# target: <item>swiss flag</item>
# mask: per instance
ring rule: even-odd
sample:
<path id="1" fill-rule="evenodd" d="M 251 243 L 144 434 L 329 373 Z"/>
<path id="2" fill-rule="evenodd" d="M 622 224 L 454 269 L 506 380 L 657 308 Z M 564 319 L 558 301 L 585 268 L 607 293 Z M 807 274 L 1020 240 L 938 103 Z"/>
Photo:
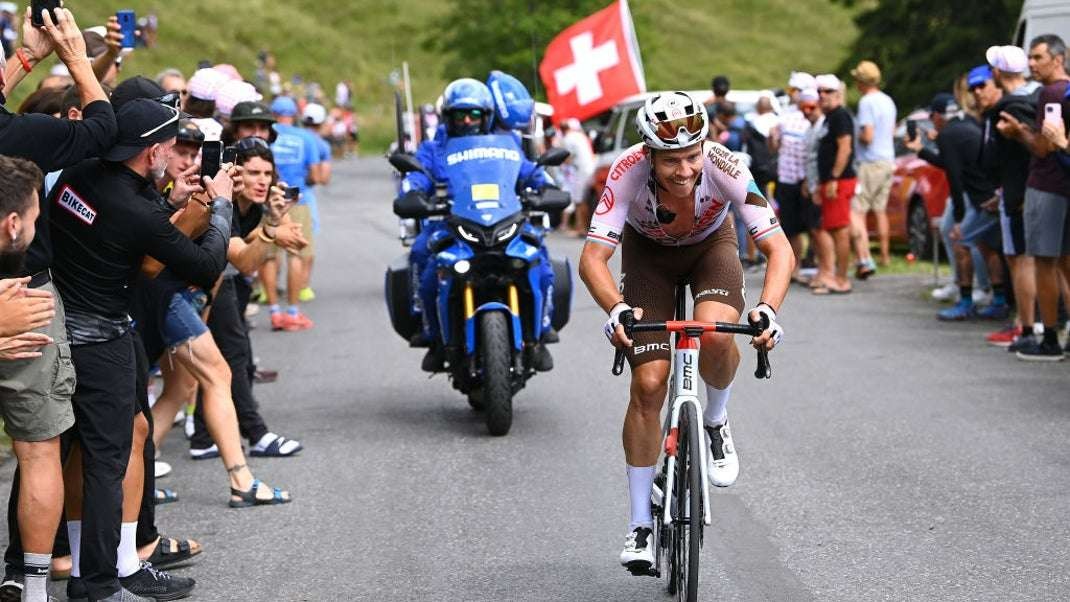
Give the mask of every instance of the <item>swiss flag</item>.
<path id="1" fill-rule="evenodd" d="M 636 36 L 626 0 L 618 0 L 606 8 L 570 26 L 555 37 L 548 46 L 538 71 L 546 89 L 549 102 L 554 107 L 553 122 L 559 123 L 569 118 L 586 119 L 607 110 L 626 97 L 647 90 Z"/>

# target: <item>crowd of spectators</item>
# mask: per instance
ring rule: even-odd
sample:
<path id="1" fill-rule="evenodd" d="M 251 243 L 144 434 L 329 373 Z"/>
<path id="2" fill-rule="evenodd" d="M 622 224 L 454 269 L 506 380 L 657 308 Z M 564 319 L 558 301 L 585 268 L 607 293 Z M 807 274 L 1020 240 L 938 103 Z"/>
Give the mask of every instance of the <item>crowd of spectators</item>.
<path id="1" fill-rule="evenodd" d="M 179 499 L 176 492 L 156 487 L 156 479 L 172 469 L 155 452 L 170 428 L 186 412 L 191 458 L 221 458 L 228 487 L 225 499 L 231 508 L 289 503 L 292 494 L 255 478 L 247 456 L 285 458 L 301 452 L 303 444 L 271 430 L 252 391 L 258 375 L 249 334 L 250 300 L 258 277 L 269 301 L 272 330 L 291 332 L 313 327 L 300 305 L 315 298 L 310 285 L 319 220 L 315 189 L 330 182 L 332 111 L 352 111 L 352 104 L 328 110 L 317 95 L 295 97 L 292 90 L 260 89 L 231 65 L 202 65 L 192 74 L 169 68 L 154 78 L 121 76 L 121 34 L 117 20 L 82 32 L 68 8 L 44 13 L 44 27 L 33 26 L 27 11 L 0 58 L 0 414 L 18 461 L 7 513 L 9 538 L 0 600 L 46 601 L 48 578 L 67 578 L 67 596 L 73 600 L 169 600 L 189 596 L 196 582 L 163 570 L 186 564 L 203 551 L 197 540 L 161 535 L 155 507 Z M 59 63 L 13 114 L 2 105 L 28 73 L 48 65 L 53 54 Z M 279 304 L 274 291 L 285 263 L 288 303 Z M 155 369 L 162 376 L 162 393 L 152 394 Z"/>

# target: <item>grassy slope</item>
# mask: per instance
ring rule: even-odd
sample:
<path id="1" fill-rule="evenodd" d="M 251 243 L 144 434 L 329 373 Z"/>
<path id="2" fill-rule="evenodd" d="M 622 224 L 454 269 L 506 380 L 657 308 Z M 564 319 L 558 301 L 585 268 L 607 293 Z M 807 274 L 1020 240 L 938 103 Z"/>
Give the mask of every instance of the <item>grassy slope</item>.
<path id="1" fill-rule="evenodd" d="M 200 58 L 235 64 L 248 79 L 254 75 L 256 53 L 265 46 L 275 53 L 284 78 L 295 72 L 321 83 L 333 94 L 333 85 L 340 79 L 352 79 L 366 147 L 384 147 L 393 129 L 391 89 L 386 76 L 404 60 L 409 61 L 416 103 L 434 101 L 447 80 L 442 58 L 419 47 L 422 39 L 441 26 L 446 3 L 427 0 L 384 2 L 369 0 L 258 0 L 161 2 L 157 0 L 125 0 L 119 3 L 140 13 L 155 9 L 161 21 L 157 48 L 135 52 L 126 63 L 125 74 L 153 74 L 171 65 L 190 73 Z M 827 0 L 726 0 L 683 3 L 672 0 L 632 0 L 633 18 L 651 23 L 649 39 L 640 39 L 649 88 L 705 88 L 713 74 L 726 73 L 738 88 L 782 86 L 790 69 L 832 70 L 856 33 L 848 10 Z M 82 27 L 100 24 L 119 5 L 99 0 L 69 0 Z M 15 106 L 35 82 L 25 84 L 10 106 Z"/>

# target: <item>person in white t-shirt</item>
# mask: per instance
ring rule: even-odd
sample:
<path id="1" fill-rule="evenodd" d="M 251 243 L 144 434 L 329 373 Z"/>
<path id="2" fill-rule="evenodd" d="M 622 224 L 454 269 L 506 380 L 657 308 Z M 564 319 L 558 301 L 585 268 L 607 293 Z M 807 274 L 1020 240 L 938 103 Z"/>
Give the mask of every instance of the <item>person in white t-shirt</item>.
<path id="1" fill-rule="evenodd" d="M 586 191 L 595 170 L 595 158 L 590 140 L 583 130 L 581 122 L 575 118 L 570 118 L 563 125 L 562 147 L 569 151 L 570 155 L 563 171 L 565 175 L 565 184 L 571 196 L 574 208 L 573 231 L 576 235 L 585 236 L 589 225 L 591 209 L 586 202 Z"/>
<path id="2" fill-rule="evenodd" d="M 893 140 L 896 123 L 896 105 L 890 97 L 880 90 L 881 74 L 879 67 L 873 62 L 863 60 L 851 73 L 862 96 L 858 106 L 856 155 L 858 162 L 858 186 L 856 194 L 852 201 L 851 227 L 857 259 L 856 277 L 864 279 L 875 273 L 876 267 L 869 250 L 869 240 L 866 218 L 868 211 L 875 214 L 880 247 L 880 266 L 888 266 L 890 259 L 890 231 L 886 208 L 891 189 L 895 169 Z"/>

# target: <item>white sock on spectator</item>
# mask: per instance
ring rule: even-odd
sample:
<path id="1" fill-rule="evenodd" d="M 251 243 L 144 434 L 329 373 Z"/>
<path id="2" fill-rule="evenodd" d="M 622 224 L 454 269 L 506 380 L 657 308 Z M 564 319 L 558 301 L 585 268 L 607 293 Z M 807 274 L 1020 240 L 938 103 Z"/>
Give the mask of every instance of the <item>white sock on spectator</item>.
<path id="1" fill-rule="evenodd" d="M 137 522 L 124 523 L 121 524 L 121 537 L 118 549 L 117 571 L 120 578 L 127 577 L 137 572 L 140 568 L 140 560 L 137 553 L 136 538 Z"/>
<path id="2" fill-rule="evenodd" d="M 80 577 L 80 540 L 82 520 L 68 520 L 66 523 L 67 527 L 69 543 L 72 559 L 71 577 Z"/>
<path id="3" fill-rule="evenodd" d="M 708 399 L 704 414 L 704 420 L 705 426 L 715 427 L 723 425 L 727 419 L 727 412 L 726 408 L 729 397 L 730 397 L 731 385 L 722 390 L 706 385 Z"/>
<path id="4" fill-rule="evenodd" d="M 627 465 L 631 511 L 631 518 L 629 530 L 633 530 L 638 527 L 652 528 L 653 520 L 651 513 L 650 497 L 656 471 L 655 466 L 639 467 Z"/>
<path id="5" fill-rule="evenodd" d="M 22 598 L 23 602 L 45 602 L 49 601 L 47 586 L 48 577 L 51 561 L 51 554 L 24 553 L 24 584 Z"/>

